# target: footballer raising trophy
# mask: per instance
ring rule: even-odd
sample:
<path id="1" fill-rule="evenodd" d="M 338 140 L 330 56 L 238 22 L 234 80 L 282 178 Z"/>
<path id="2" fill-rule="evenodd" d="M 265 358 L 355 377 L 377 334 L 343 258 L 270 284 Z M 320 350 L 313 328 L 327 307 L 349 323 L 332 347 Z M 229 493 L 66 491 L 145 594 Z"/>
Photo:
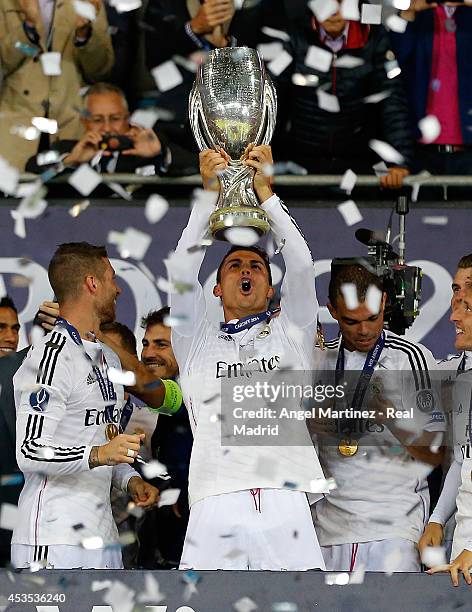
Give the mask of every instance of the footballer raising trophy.
<path id="1" fill-rule="evenodd" d="M 192 130 L 200 150 L 223 148 L 230 157 L 228 167 L 219 177 L 220 193 L 215 210 L 210 217 L 210 231 L 213 237 L 223 240 L 225 229 L 236 226 L 251 227 L 261 235 L 270 230 L 267 216 L 260 206 L 252 185 L 254 170 L 242 164 L 245 151 L 249 144 L 257 145 L 270 143 L 275 127 L 277 107 L 275 88 L 266 72 L 261 58 L 255 50 L 243 47 L 213 49 L 199 68 L 189 101 L 189 113 Z"/>

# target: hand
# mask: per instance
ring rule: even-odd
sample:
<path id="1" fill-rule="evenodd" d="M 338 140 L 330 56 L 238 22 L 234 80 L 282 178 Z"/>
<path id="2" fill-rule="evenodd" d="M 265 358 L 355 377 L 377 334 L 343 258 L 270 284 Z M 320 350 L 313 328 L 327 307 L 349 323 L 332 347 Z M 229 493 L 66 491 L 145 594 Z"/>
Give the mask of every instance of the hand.
<path id="1" fill-rule="evenodd" d="M 444 530 L 442 525 L 434 522 L 427 523 L 427 525 L 418 543 L 418 549 L 421 557 L 425 548 L 431 546 L 437 547 L 441 546 L 443 539 Z"/>
<path id="2" fill-rule="evenodd" d="M 41 325 L 46 331 L 50 331 L 53 329 L 56 320 L 60 315 L 58 302 L 44 301 L 39 308 L 38 317 L 41 321 Z"/>
<path id="3" fill-rule="evenodd" d="M 23 14 L 23 17 L 27 24 L 36 28 L 41 21 L 41 15 L 38 0 L 19 0 L 20 7 Z"/>
<path id="4" fill-rule="evenodd" d="M 380 181 L 381 187 L 388 189 L 400 189 L 403 183 L 403 179 L 410 174 L 409 170 L 405 168 L 397 167 L 392 167 L 388 169 L 388 174 L 380 177 Z"/>
<path id="5" fill-rule="evenodd" d="M 89 28 L 91 27 L 91 21 L 83 17 L 79 16 L 77 18 L 75 28 L 76 26 L 75 36 L 80 38 L 84 38 L 87 36 Z M 93 5 L 96 11 L 96 15 L 98 16 L 102 3 L 102 0 L 86 0 Z"/>
<path id="6" fill-rule="evenodd" d="M 123 463 L 132 464 L 140 449 L 140 442 L 145 439 L 145 434 L 138 434 L 134 435 L 128 434 L 119 434 L 106 444 L 98 447 L 98 461 L 99 465 L 106 465 L 111 466 Z M 133 456 L 128 455 L 128 450 L 133 451 Z"/>
<path id="7" fill-rule="evenodd" d="M 190 27 L 195 34 L 200 35 L 212 33 L 215 27 L 231 20 L 235 13 L 235 9 L 233 0 L 207 0 L 201 5 L 197 15 L 190 20 Z"/>
<path id="8" fill-rule="evenodd" d="M 134 148 L 122 151 L 121 155 L 133 155 L 146 158 L 152 158 L 160 154 L 162 150 L 161 142 L 155 133 L 152 128 L 145 128 L 138 126 L 132 126 L 130 130 L 125 135 L 133 140 Z"/>
<path id="9" fill-rule="evenodd" d="M 263 145 L 255 146 L 251 143 L 246 149 L 243 158 L 243 164 L 256 170 L 253 181 L 253 185 L 256 193 L 261 204 L 273 195 L 271 187 L 272 181 L 272 177 L 267 170 L 273 166 L 273 161 L 271 147 L 268 145 Z"/>
<path id="10" fill-rule="evenodd" d="M 230 159 L 229 155 L 221 148 L 219 152 L 209 149 L 202 151 L 199 155 L 200 173 L 202 177 L 204 190 L 219 191 L 220 187 L 218 179 L 218 174 L 224 171 L 228 166 Z"/>
<path id="11" fill-rule="evenodd" d="M 468 585 L 472 585 L 472 579 L 470 573 L 470 569 L 472 566 L 472 551 L 463 550 L 457 558 L 451 564 L 434 567 L 425 572 L 431 575 L 440 572 L 450 572 L 451 576 L 451 580 L 454 586 L 459 586 L 459 580 L 458 573 L 461 572 L 464 576 L 465 581 Z"/>
<path id="12" fill-rule="evenodd" d="M 96 154 L 99 150 L 100 144 L 102 140 L 102 136 L 100 133 L 91 131 L 86 133 L 83 137 L 74 147 L 69 155 L 64 160 L 64 165 L 78 165 L 90 161 Z"/>
<path id="13" fill-rule="evenodd" d="M 135 476 L 130 479 L 128 483 L 128 493 L 138 507 L 149 508 L 157 504 L 159 497 L 159 490 L 139 477 Z"/>

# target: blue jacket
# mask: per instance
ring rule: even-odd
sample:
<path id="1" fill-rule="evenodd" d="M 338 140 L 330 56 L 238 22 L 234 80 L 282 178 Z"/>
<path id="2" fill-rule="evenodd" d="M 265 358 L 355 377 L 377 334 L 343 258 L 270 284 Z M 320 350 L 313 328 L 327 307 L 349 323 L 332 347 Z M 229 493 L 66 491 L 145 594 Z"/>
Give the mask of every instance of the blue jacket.
<path id="1" fill-rule="evenodd" d="M 426 115 L 428 89 L 430 84 L 434 33 L 434 10 L 426 10 L 417 14 L 415 21 L 409 23 L 404 34 L 391 33 L 391 37 L 410 100 L 410 107 L 414 113 L 415 127 L 418 137 L 420 135 L 417 127 L 418 121 Z M 455 14 L 456 26 L 459 107 L 463 139 L 465 144 L 472 144 L 472 115 L 469 111 L 472 107 L 472 71 L 471 67 L 472 51 L 472 7 L 458 7 Z"/>

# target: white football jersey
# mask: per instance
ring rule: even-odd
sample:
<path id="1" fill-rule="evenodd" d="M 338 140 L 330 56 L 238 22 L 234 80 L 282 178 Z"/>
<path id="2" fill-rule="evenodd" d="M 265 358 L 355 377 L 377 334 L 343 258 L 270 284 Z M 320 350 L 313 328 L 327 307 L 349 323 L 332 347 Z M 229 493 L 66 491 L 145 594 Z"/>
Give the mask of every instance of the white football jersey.
<path id="1" fill-rule="evenodd" d="M 358 452 L 348 458 L 339 452 L 340 435 L 318 436 L 318 445 L 321 464 L 326 476 L 335 478 L 338 487 L 313 508 L 315 524 L 321 545 L 325 546 L 397 538 L 404 538 L 417 542 L 422 532 L 429 510 L 429 494 L 426 476 L 430 469 L 412 458 L 386 426 L 368 419 L 358 423 Z M 413 419 L 403 420 L 404 427 L 412 431 L 445 431 L 444 417 L 438 406 L 438 395 L 431 372 L 437 365 L 430 351 L 422 346 L 408 341 L 386 330 L 384 347 L 374 372 L 371 386 L 378 375 L 384 387 L 384 394 L 398 410 L 408 410 L 414 405 Z M 326 344 L 325 350 L 316 349 L 316 371 L 334 372 L 336 366 L 341 338 Z M 362 371 L 367 353 L 344 351 L 346 370 Z M 365 401 L 362 408 L 369 407 Z M 385 369 L 389 374 L 381 374 Z"/>
<path id="2" fill-rule="evenodd" d="M 12 543 L 42 546 L 59 544 L 78 545 L 87 537 L 100 536 L 105 544 L 116 542 L 118 535 L 110 507 L 110 491 L 112 483 L 125 492 L 130 478 L 138 475 L 127 463 L 115 467 L 103 466 L 90 470 L 88 461 L 91 448 L 107 443 L 105 431 L 108 422 L 119 427 L 123 398 L 123 386 L 109 382 L 106 373 L 107 366 L 121 368 L 119 359 L 108 346 L 80 339 L 76 330 L 71 326 L 56 325 L 50 333 L 33 346 L 14 377 L 15 400 L 17 413 L 17 435 L 16 448 L 17 462 L 25 477 L 25 483 L 19 499 L 18 522 L 13 532 Z"/>
<path id="3" fill-rule="evenodd" d="M 225 407 L 221 405 L 222 381 L 234 380 L 243 385 L 250 382 L 252 372 L 267 380 L 284 366 L 300 370 L 311 370 L 313 363 L 313 346 L 316 329 L 318 305 L 316 297 L 314 265 L 307 245 L 298 228 L 277 197 L 273 196 L 262 205 L 269 216 L 272 232 L 284 258 L 286 270 L 281 290 L 281 314 L 268 323 L 261 322 L 246 330 L 233 334 L 225 333 L 207 320 L 205 302 L 201 285 L 196 283 L 204 254 L 204 249 L 189 248 L 200 244 L 208 228 L 208 219 L 213 207 L 198 204 L 193 207 L 188 224 L 176 248 L 176 261 L 180 262 L 181 269 L 170 277 L 195 287 L 192 292 L 170 294 L 171 315 L 184 318 L 182 324 L 172 328 L 172 345 L 179 367 L 180 381 L 194 436 L 189 475 L 189 495 L 191 504 L 209 496 L 255 488 L 289 488 L 309 492 L 314 490 L 312 482 L 318 479 L 325 488 L 322 470 L 305 423 L 303 444 L 296 446 L 287 445 L 269 446 L 224 446 L 221 419 L 225 419 Z"/>

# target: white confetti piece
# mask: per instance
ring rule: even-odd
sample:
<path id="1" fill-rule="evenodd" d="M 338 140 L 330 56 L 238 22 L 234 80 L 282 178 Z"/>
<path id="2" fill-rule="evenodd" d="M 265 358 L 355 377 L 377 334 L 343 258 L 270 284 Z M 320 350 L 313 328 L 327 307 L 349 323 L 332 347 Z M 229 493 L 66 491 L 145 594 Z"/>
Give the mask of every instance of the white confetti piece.
<path id="1" fill-rule="evenodd" d="M 233 609 L 237 612 L 252 612 L 258 609 L 257 604 L 253 600 L 248 597 L 244 597 L 233 603 Z"/>
<path id="2" fill-rule="evenodd" d="M 276 41 L 275 42 L 265 43 L 259 44 L 257 47 L 258 53 L 262 56 L 265 61 L 270 61 L 276 58 L 279 54 L 283 52 L 283 46 L 282 42 Z"/>
<path id="3" fill-rule="evenodd" d="M 96 9 L 94 5 L 89 2 L 82 0 L 74 0 L 73 3 L 74 10 L 76 13 L 78 15 L 89 21 L 94 21 L 96 18 Z"/>
<path id="4" fill-rule="evenodd" d="M 139 176 L 152 176 L 156 175 L 156 170 L 155 165 L 151 164 L 149 165 L 137 167 L 135 170 L 135 174 Z"/>
<path id="5" fill-rule="evenodd" d="M 341 15 L 345 20 L 358 21 L 360 20 L 359 4 L 358 0 L 342 0 L 341 5 Z"/>
<path id="6" fill-rule="evenodd" d="M 128 201 L 132 201 L 132 196 L 129 192 L 124 189 L 122 185 L 116 182 L 112 181 L 111 181 L 107 183 L 107 186 L 118 195 L 124 199 Z"/>
<path id="7" fill-rule="evenodd" d="M 97 536 L 89 536 L 91 537 L 84 538 L 81 542 L 82 547 L 88 550 L 96 550 L 102 548 L 103 548 L 104 544 L 103 540 L 101 537 Z"/>
<path id="8" fill-rule="evenodd" d="M 336 68 L 344 68 L 349 69 L 358 67 L 364 64 L 366 62 L 362 58 L 354 56 L 348 55 L 344 55 L 336 60 Z"/>
<path id="9" fill-rule="evenodd" d="M 369 4 L 363 3 L 361 9 L 361 23 L 365 24 L 376 25 L 380 25 L 382 18 L 382 5 L 373 4 Z"/>
<path id="10" fill-rule="evenodd" d="M 30 141 L 38 139 L 40 136 L 40 131 L 35 127 L 31 125 L 29 126 L 19 125 L 15 125 L 10 128 L 10 133 Z"/>
<path id="11" fill-rule="evenodd" d="M 387 554 L 384 560 L 384 565 L 386 569 L 385 573 L 388 575 L 392 575 L 393 573 L 397 572 L 401 565 L 403 558 L 401 549 L 397 547 Z"/>
<path id="12" fill-rule="evenodd" d="M 192 195 L 191 208 L 195 206 L 201 207 L 210 214 L 213 210 L 215 206 L 218 199 L 218 193 L 214 191 L 205 190 L 197 188 L 193 191 Z"/>
<path id="13" fill-rule="evenodd" d="M 108 604 L 109 608 L 101 611 L 98 606 L 95 606 L 95 612 L 108 612 L 110 610 L 113 612 L 133 612 L 135 609 L 135 598 L 136 592 L 124 583 L 115 579 L 103 598 L 104 603 Z"/>
<path id="14" fill-rule="evenodd" d="M 164 599 L 165 599 L 166 595 L 161 592 L 158 581 L 151 572 L 147 572 L 144 577 L 144 591 L 137 595 L 137 602 L 153 602 L 158 603 Z"/>
<path id="15" fill-rule="evenodd" d="M 427 115 L 418 122 L 418 126 L 421 132 L 422 136 L 422 143 L 427 144 L 433 143 L 437 139 L 441 132 L 441 125 L 437 117 L 433 115 Z"/>
<path id="16" fill-rule="evenodd" d="M 16 505 L 8 503 L 2 503 L 0 507 L 0 528 L 7 530 L 12 531 L 17 524 L 19 519 L 19 513 L 18 508 Z"/>
<path id="17" fill-rule="evenodd" d="M 274 75 L 277 76 L 279 75 L 292 63 L 293 59 L 291 55 L 284 49 L 280 54 L 267 65 L 268 70 Z"/>
<path id="18" fill-rule="evenodd" d="M 276 38 L 285 41 L 290 41 L 290 37 L 288 33 L 277 29 L 266 26 L 265 26 L 261 28 L 262 33 L 266 34 L 269 37 Z"/>
<path id="19" fill-rule="evenodd" d="M 79 216 L 83 211 L 87 209 L 90 204 L 90 200 L 83 200 L 83 201 L 76 204 L 71 207 L 68 212 L 69 212 L 70 216 L 75 217 Z"/>
<path id="20" fill-rule="evenodd" d="M 354 570 L 350 575 L 349 585 L 350 584 L 363 584 L 365 575 L 365 563 L 358 563 L 360 564 L 356 564 L 356 566 Z"/>
<path id="21" fill-rule="evenodd" d="M 344 299 L 346 306 L 348 310 L 355 310 L 359 305 L 357 292 L 357 288 L 355 283 L 343 283 L 340 288 Z"/>
<path id="22" fill-rule="evenodd" d="M 130 371 L 124 371 L 113 367 L 109 367 L 107 371 L 108 379 L 113 383 L 120 384 L 124 386 L 134 386 L 136 382 L 136 377 L 134 372 Z"/>
<path id="23" fill-rule="evenodd" d="M 19 177 L 19 170 L 8 163 L 4 158 L 0 156 L 0 190 L 8 194 L 14 194 L 17 188 Z"/>
<path id="24" fill-rule="evenodd" d="M 155 109 L 138 109 L 133 112 L 130 118 L 130 123 L 133 125 L 138 125 L 149 129 L 153 127 L 159 117 L 159 112 Z"/>
<path id="25" fill-rule="evenodd" d="M 170 488 L 172 489 L 167 489 L 161 492 L 158 504 L 158 507 L 169 505 L 174 505 L 177 501 L 179 497 L 180 493 L 180 489 L 174 488 Z"/>
<path id="26" fill-rule="evenodd" d="M 365 298 L 366 305 L 369 310 L 373 315 L 377 315 L 380 310 L 382 298 L 382 293 L 380 289 L 374 285 L 370 285 L 367 290 L 366 295 L 366 300 Z"/>
<path id="27" fill-rule="evenodd" d="M 43 72 L 45 76 L 57 76 L 61 75 L 61 54 L 58 52 L 46 52 L 48 53 L 43 53 L 39 56 Z"/>
<path id="28" fill-rule="evenodd" d="M 388 91 L 383 91 L 385 92 L 380 92 L 372 94 L 364 98 L 364 102 L 367 103 L 372 103 L 374 104 L 379 102 L 385 99 L 390 96 L 390 92 Z"/>
<path id="29" fill-rule="evenodd" d="M 318 46 L 312 45 L 308 49 L 305 59 L 305 65 L 319 71 L 324 72 L 328 72 L 331 66 L 333 59 L 333 54 L 329 51 Z"/>
<path id="30" fill-rule="evenodd" d="M 123 258 L 131 257 L 137 260 L 143 259 L 152 241 L 151 235 L 131 227 L 127 227 L 124 233 L 122 240 L 118 246 L 118 250 Z"/>
<path id="31" fill-rule="evenodd" d="M 58 151 L 50 150 L 51 151 L 46 151 L 38 154 L 36 160 L 39 167 L 44 165 L 51 164 L 59 162 L 61 156 Z"/>
<path id="32" fill-rule="evenodd" d="M 340 111 L 340 107 L 338 98 L 334 95 L 326 92 L 318 88 L 317 93 L 318 104 L 321 109 L 332 113 L 336 113 Z"/>
<path id="33" fill-rule="evenodd" d="M 32 125 L 42 132 L 50 134 L 56 134 L 58 127 L 57 120 L 50 119 L 43 117 L 33 117 L 31 121 Z"/>
<path id="34" fill-rule="evenodd" d="M 272 604 L 271 608 L 271 612 L 299 612 L 299 609 L 297 605 L 293 602 L 276 602 Z"/>
<path id="35" fill-rule="evenodd" d="M 111 588 L 112 584 L 112 580 L 97 581 L 93 580 L 91 586 L 91 590 L 92 592 L 96 592 L 100 590 Z"/>
<path id="36" fill-rule="evenodd" d="M 72 173 L 67 182 L 76 189 L 82 195 L 87 196 L 102 182 L 102 177 L 87 164 L 83 164 Z"/>
<path id="37" fill-rule="evenodd" d="M 342 572 L 338 573 L 327 573 L 325 576 L 325 584 L 330 586 L 334 585 L 343 586 L 349 584 L 349 574 L 346 572 Z"/>
<path id="38" fill-rule="evenodd" d="M 164 217 L 167 212 L 169 208 L 169 204 L 167 200 L 161 196 L 157 194 L 152 194 L 147 200 L 145 206 L 144 214 L 148 222 L 154 224 L 160 221 Z"/>
<path id="39" fill-rule="evenodd" d="M 37 198 L 33 195 L 23 199 L 22 200 L 16 209 L 18 214 L 22 216 L 25 219 L 33 219 L 39 217 L 46 210 L 47 206 L 47 201 L 41 198 Z"/>
<path id="40" fill-rule="evenodd" d="M 317 75 L 294 73 L 292 76 L 292 82 L 294 85 L 301 86 L 316 87 L 319 82 L 319 78 Z"/>
<path id="41" fill-rule="evenodd" d="M 384 161 L 393 163 L 400 164 L 404 163 L 404 159 L 403 155 L 387 142 L 375 139 L 369 140 L 369 147 L 383 159 Z"/>
<path id="42" fill-rule="evenodd" d="M 404 33 L 406 29 L 408 24 L 407 20 L 404 19 L 398 15 L 394 14 L 388 16 L 385 22 L 388 29 L 394 32 L 399 33 Z"/>
<path id="43" fill-rule="evenodd" d="M 15 222 L 14 225 L 14 234 L 20 238 L 24 239 L 26 236 L 26 230 L 25 226 L 24 217 L 15 210 L 11 210 L 10 213 Z"/>
<path id="44" fill-rule="evenodd" d="M 319 22 L 322 22 L 328 19 L 333 15 L 339 10 L 339 3 L 335 0 L 311 0 L 307 3 L 309 7 Z"/>
<path id="45" fill-rule="evenodd" d="M 423 564 L 429 568 L 447 564 L 445 547 L 440 546 L 426 546 L 421 554 L 421 560 Z"/>
<path id="46" fill-rule="evenodd" d="M 139 506 L 136 505 L 135 502 L 131 501 L 127 504 L 127 513 L 137 518 L 141 518 L 144 514 L 145 512 L 143 508 Z"/>
<path id="47" fill-rule="evenodd" d="M 174 316 L 170 315 L 166 315 L 163 320 L 163 324 L 168 327 L 177 327 L 183 324 L 188 321 L 188 317 L 184 315 Z"/>
<path id="48" fill-rule="evenodd" d="M 412 0 L 393 0 L 392 3 L 393 7 L 399 10 L 407 10 L 409 9 L 411 4 L 412 4 Z"/>
<path id="49" fill-rule="evenodd" d="M 152 460 L 146 464 L 142 465 L 142 472 L 146 479 L 151 479 L 164 476 L 162 475 L 167 475 L 167 467 L 163 464 L 156 460 Z"/>
<path id="50" fill-rule="evenodd" d="M 313 493 L 326 493 L 337 488 L 336 482 L 335 482 L 334 478 L 329 478 L 327 479 L 321 478 L 310 481 L 310 491 Z"/>
<path id="51" fill-rule="evenodd" d="M 424 216 L 421 221 L 425 224 L 441 226 L 444 226 L 448 224 L 448 217 L 446 216 Z"/>
<path id="52" fill-rule="evenodd" d="M 225 230 L 225 239 L 229 242 L 234 245 L 243 246 L 252 246 L 256 244 L 259 240 L 259 236 L 256 231 L 249 227 L 233 227 Z"/>
<path id="53" fill-rule="evenodd" d="M 339 188 L 345 191 L 350 195 L 355 186 L 357 179 L 357 174 L 350 169 L 348 169 L 344 174 Z"/>
<path id="54" fill-rule="evenodd" d="M 129 12 L 137 9 L 142 6 L 142 0 L 109 0 L 109 4 L 114 7 L 115 7 L 118 13 Z"/>
<path id="55" fill-rule="evenodd" d="M 171 59 L 151 69 L 151 73 L 159 90 L 163 92 L 173 89 L 182 83 L 183 79 L 181 74 L 175 63 Z"/>
<path id="56" fill-rule="evenodd" d="M 389 174 L 389 171 L 387 166 L 384 161 L 382 161 L 377 163 L 372 166 L 377 177 L 385 176 Z"/>
<path id="57" fill-rule="evenodd" d="M 384 65 L 388 80 L 389 79 L 393 79 L 400 75 L 401 73 L 401 69 L 399 65 L 397 60 L 393 60 L 386 61 Z"/>
<path id="58" fill-rule="evenodd" d="M 0 274 L 0 299 L 6 296 L 7 294 L 7 292 L 4 280 L 3 275 Z"/>
<path id="59" fill-rule="evenodd" d="M 338 210 L 342 216 L 347 226 L 351 226 L 356 224 L 362 221 L 363 217 L 356 204 L 353 200 L 349 200 L 337 206 Z"/>

